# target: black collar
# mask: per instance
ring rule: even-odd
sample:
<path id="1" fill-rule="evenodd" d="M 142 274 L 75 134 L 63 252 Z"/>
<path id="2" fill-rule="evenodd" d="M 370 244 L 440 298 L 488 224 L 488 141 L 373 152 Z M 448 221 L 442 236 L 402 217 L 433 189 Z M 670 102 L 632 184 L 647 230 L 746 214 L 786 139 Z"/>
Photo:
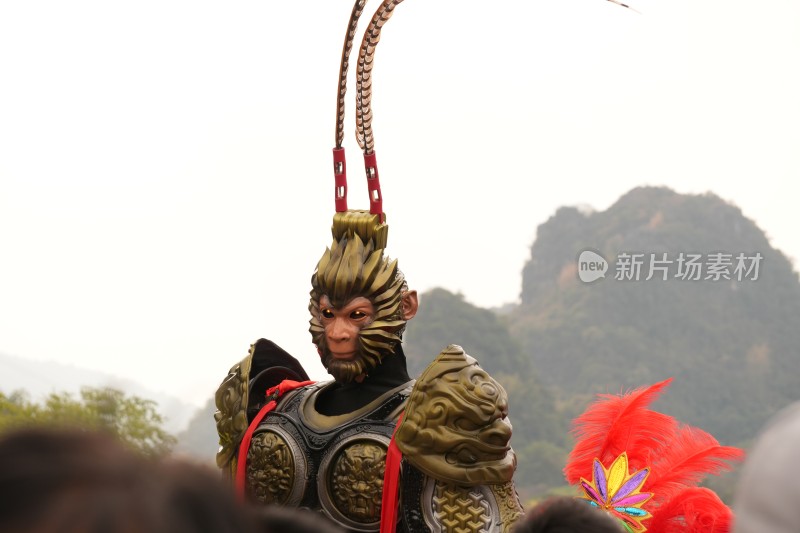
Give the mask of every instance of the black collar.
<path id="1" fill-rule="evenodd" d="M 364 406 L 390 390 L 410 381 L 407 369 L 406 360 L 401 344 L 399 342 L 393 353 L 385 357 L 379 365 L 369 371 L 362 383 L 354 382 L 344 384 L 336 382 L 320 393 L 315 403 L 315 409 L 321 414 L 328 416 L 336 416 L 354 411 Z"/>

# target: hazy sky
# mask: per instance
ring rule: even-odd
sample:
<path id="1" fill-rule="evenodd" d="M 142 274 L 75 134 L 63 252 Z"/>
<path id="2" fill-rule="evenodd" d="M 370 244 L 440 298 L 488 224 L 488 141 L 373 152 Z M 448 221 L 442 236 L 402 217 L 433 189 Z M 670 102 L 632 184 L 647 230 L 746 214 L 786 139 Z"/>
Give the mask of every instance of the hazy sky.
<path id="1" fill-rule="evenodd" d="M 164 0 L 125 2 L 3 2 L 0 6 L 0 352 L 21 357 L 56 360 L 123 376 L 201 404 L 256 338 L 266 336 L 298 356 L 315 379 L 325 377 L 307 333 L 309 279 L 320 254 L 329 243 L 333 200 L 331 161 L 339 55 L 352 0 L 217 2 Z M 789 257 L 800 258 L 800 217 L 797 213 L 800 171 L 800 6 L 798 0 L 629 0 L 642 15 L 601 0 L 509 0 L 502 2 L 409 0 L 400 5 L 383 32 L 374 70 L 376 148 L 390 230 L 388 251 L 418 290 L 443 286 L 484 307 L 515 301 L 536 228 L 563 205 L 587 205 L 602 211 L 635 185 L 665 185 L 683 193 L 713 192 L 742 208 Z M 351 208 L 367 208 L 366 190 L 353 128 L 354 87 L 348 93 L 347 139 Z"/>

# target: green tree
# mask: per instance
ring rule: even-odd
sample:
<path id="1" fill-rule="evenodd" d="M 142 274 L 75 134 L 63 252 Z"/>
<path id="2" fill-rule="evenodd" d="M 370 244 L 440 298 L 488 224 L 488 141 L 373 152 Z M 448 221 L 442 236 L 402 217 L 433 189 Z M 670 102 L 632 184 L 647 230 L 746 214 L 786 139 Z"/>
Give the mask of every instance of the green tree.
<path id="1" fill-rule="evenodd" d="M 106 431 L 115 435 L 132 448 L 146 455 L 154 456 L 168 453 L 175 444 L 175 438 L 163 429 L 163 417 L 158 413 L 156 402 L 135 396 L 128 397 L 121 391 L 111 388 L 87 388 L 82 389 L 78 399 L 66 392 L 52 393 L 40 403 L 32 402 L 23 391 L 15 391 L 8 395 L 0 392 L 0 433 L 26 426 L 39 425 L 76 427 L 92 430 Z"/>

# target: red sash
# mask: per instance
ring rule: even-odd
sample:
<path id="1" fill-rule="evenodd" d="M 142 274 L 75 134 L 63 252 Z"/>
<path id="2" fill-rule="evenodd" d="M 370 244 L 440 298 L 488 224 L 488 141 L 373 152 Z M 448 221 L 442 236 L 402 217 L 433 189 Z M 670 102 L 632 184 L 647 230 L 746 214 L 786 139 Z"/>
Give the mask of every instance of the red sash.
<path id="1" fill-rule="evenodd" d="M 284 380 L 278 385 L 267 390 L 266 397 L 271 399 L 258 413 L 249 426 L 242 440 L 239 448 L 237 468 L 235 479 L 235 488 L 237 495 L 244 500 L 245 495 L 246 463 L 247 455 L 250 445 L 253 433 L 265 416 L 277 406 L 277 400 L 284 394 L 289 391 L 316 383 L 312 381 L 299 382 L 291 380 Z"/>
<path id="2" fill-rule="evenodd" d="M 395 436 L 404 416 L 400 414 L 387 451 L 381 509 L 381 518 L 380 533 L 395 533 L 396 529 L 400 470 L 402 455 L 395 442 Z"/>

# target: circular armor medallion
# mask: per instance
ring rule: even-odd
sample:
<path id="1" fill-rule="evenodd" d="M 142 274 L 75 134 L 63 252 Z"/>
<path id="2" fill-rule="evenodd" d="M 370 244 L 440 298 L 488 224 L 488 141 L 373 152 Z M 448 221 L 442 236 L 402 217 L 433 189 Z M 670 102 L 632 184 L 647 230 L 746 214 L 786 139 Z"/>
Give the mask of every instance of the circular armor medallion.
<path id="1" fill-rule="evenodd" d="M 307 468 L 306 459 L 295 439 L 283 429 L 271 424 L 268 429 L 254 435 L 247 455 L 247 492 L 260 503 L 293 506 L 299 505 L 307 483 Z"/>
<path id="2" fill-rule="evenodd" d="M 333 520 L 350 529 L 366 532 L 378 531 L 380 524 L 381 504 L 386 456 L 390 438 L 377 434 L 365 434 L 361 433 L 349 436 L 334 444 L 323 459 L 317 479 L 320 502 L 325 513 Z"/>

